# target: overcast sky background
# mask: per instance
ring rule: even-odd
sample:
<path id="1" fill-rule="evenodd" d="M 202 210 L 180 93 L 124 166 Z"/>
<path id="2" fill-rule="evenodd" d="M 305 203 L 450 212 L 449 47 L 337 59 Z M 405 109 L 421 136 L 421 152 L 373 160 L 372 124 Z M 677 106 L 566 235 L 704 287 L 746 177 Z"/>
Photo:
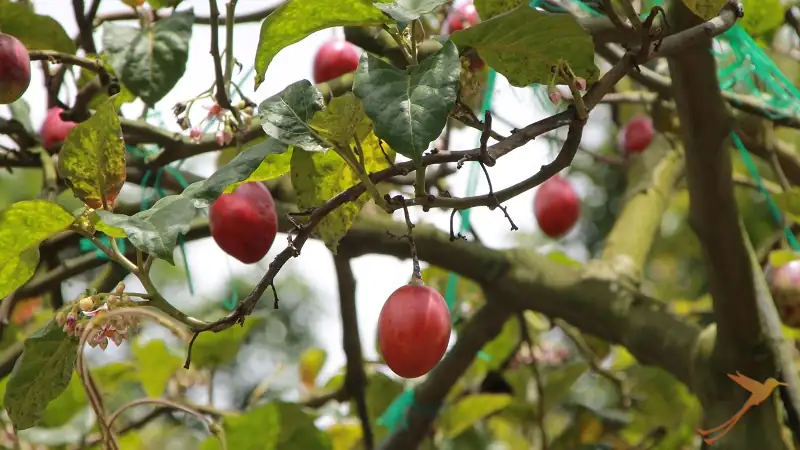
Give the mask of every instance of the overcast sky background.
<path id="1" fill-rule="evenodd" d="M 335 274 L 331 255 L 321 242 L 311 240 L 303 247 L 302 256 L 287 263 L 278 279 L 290 272 L 302 276 L 312 288 L 326 312 L 318 326 L 318 339 L 330 354 L 322 375 L 327 377 L 344 365 Z M 245 266 L 222 252 L 210 238 L 190 243 L 187 247 L 196 295 L 192 298 L 187 289 L 166 291 L 168 299 L 179 308 L 193 305 L 204 299 L 223 300 L 228 294 L 225 274 L 230 271 L 260 278 L 269 262 L 285 246 L 285 236 L 279 235 L 267 257 L 256 266 Z M 411 273 L 411 261 L 382 256 L 364 256 L 353 261 L 357 284 L 358 319 L 366 358 L 376 359 L 374 344 L 377 317 L 385 299 L 397 288 L 408 281 Z M 341 29 L 322 30 L 280 52 L 270 65 L 263 85 L 254 93 L 252 80 L 241 86 L 244 93 L 257 103 L 297 80 L 311 79 L 313 54 L 325 40 L 344 37 Z M 209 26 L 194 26 L 186 74 L 172 91 L 155 108 L 163 114 L 169 128 L 178 132 L 170 110 L 175 103 L 195 96 L 209 87 L 213 80 L 212 60 L 209 54 L 210 30 Z M 540 139 L 513 152 L 500 160 L 490 171 L 495 189 L 507 187 L 529 176 L 551 158 L 552 153 L 546 140 Z M 510 88 L 503 77 L 498 77 L 494 108 L 502 117 L 515 120 L 513 125 L 520 127 L 550 115 L 540 107 L 531 90 Z M 480 208 L 472 211 L 473 226 L 488 246 L 500 248 L 517 245 L 501 212 Z M 259 37 L 260 23 L 237 25 L 235 29 L 235 56 L 244 66 L 244 74 L 252 65 Z M 63 0 L 33 0 L 38 13 L 53 16 L 72 37 L 78 33 L 70 3 Z M 532 208 L 534 189 L 507 202 L 508 211 L 523 232 L 536 231 Z M 32 69 L 33 79 L 24 97 L 31 107 L 34 126 L 38 127 L 45 115 L 46 101 L 41 72 L 37 63 Z M 584 147 L 591 149 L 603 142 L 607 131 L 596 123 L 607 115 L 605 109 L 597 109 L 584 133 Z M 182 168 L 204 176 L 214 173 L 216 153 L 190 159 Z M 479 132 L 467 129 L 456 133 L 452 140 L 452 150 L 475 148 Z M 413 210 L 414 220 L 430 222 L 448 230 L 449 214 L 437 210 L 422 214 L 420 210 Z M 464 196 L 469 170 L 468 165 L 450 179 L 453 195 Z M 237 12 L 246 13 L 278 2 L 259 0 L 238 0 Z M 209 16 L 208 0 L 185 0 L 179 10 L 193 8 L 196 15 Z M 129 8 L 118 0 L 103 0 L 99 14 L 122 11 Z M 123 107 L 126 117 L 138 117 L 142 109 L 141 102 Z M 276 368 L 257 364 L 252 376 L 259 380 Z M 582 196 L 586 196 L 589 184 L 578 179 L 576 185 Z M 567 251 L 573 258 L 583 260 L 586 255 L 578 248 Z M 508 135 L 509 128 L 496 119 L 495 130 Z M 481 176 L 478 193 L 486 193 L 486 184 Z M 78 295 L 82 287 L 76 287 L 65 294 Z M 224 13 L 225 0 L 217 0 L 220 10 Z M 220 47 L 225 46 L 225 34 L 220 32 Z M 130 288 L 136 291 L 138 283 L 129 281 Z M 2 107 L 0 114 L 7 116 L 7 107 Z M 200 107 L 192 118 L 205 112 Z M 102 34 L 95 37 L 99 48 Z M 223 398 L 224 389 L 216 389 Z"/>

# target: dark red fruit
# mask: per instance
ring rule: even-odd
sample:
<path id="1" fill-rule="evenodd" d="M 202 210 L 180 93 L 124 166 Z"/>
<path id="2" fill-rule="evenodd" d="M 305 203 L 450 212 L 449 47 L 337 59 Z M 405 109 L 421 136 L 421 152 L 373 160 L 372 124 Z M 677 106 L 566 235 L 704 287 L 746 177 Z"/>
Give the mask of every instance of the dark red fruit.
<path id="1" fill-rule="evenodd" d="M 356 47 L 346 41 L 335 40 L 327 42 L 320 47 L 315 56 L 313 64 L 313 75 L 315 84 L 325 82 L 339 77 L 345 74 L 355 71 L 358 66 L 360 56 Z"/>
<path id="2" fill-rule="evenodd" d="M 447 348 L 451 332 L 450 313 L 443 297 L 434 289 L 419 282 L 413 282 L 394 291 L 383 306 L 379 316 L 377 331 L 380 351 L 388 367 L 397 375 L 404 378 L 416 378 L 428 373 L 442 358 Z"/>
<path id="3" fill-rule="evenodd" d="M 474 4 L 471 1 L 461 5 L 451 12 L 447 20 L 448 32 L 449 34 L 468 28 L 477 24 L 480 22 L 480 17 Z"/>
<path id="4" fill-rule="evenodd" d="M 64 110 L 59 107 L 53 107 L 48 110 L 46 117 L 42 125 L 40 132 L 44 147 L 48 149 L 54 149 L 57 145 L 62 143 L 67 137 L 69 133 L 78 123 L 70 121 L 65 121 L 61 119 L 60 115 Z"/>
<path id="5" fill-rule="evenodd" d="M 273 244 L 278 228 L 278 220 L 274 201 L 268 189 L 261 182 L 250 182 L 240 185 L 234 192 L 221 195 L 211 206 L 209 210 L 209 226 L 211 235 L 219 247 L 229 255 L 246 264 L 252 264 L 262 260 Z"/>
<path id="6" fill-rule="evenodd" d="M 626 153 L 642 153 L 651 143 L 655 135 L 655 131 L 652 119 L 650 117 L 642 115 L 637 115 L 630 120 L 624 127 L 621 134 L 620 142 L 622 150 Z"/>
<path id="7" fill-rule="evenodd" d="M 554 238 L 564 235 L 577 223 L 580 215 L 580 200 L 575 190 L 568 180 L 556 174 L 539 187 L 534 197 L 534 213 L 540 228 L 545 235 Z"/>
<path id="8" fill-rule="evenodd" d="M 793 328 L 800 328 L 800 260 L 795 260 L 776 268 L 768 268 L 765 272 L 772 296 L 782 320 L 784 324 Z"/>
<path id="9" fill-rule="evenodd" d="M 30 57 L 24 45 L 18 40 L 12 36 L 0 33 L 0 104 L 10 104 L 20 99 L 29 86 L 31 78 L 30 63 Z"/>

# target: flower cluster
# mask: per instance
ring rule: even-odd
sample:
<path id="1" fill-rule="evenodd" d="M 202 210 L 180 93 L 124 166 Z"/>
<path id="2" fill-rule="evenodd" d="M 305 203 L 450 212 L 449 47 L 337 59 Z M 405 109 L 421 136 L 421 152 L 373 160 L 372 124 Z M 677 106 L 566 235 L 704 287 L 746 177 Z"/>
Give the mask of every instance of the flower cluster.
<path id="1" fill-rule="evenodd" d="M 121 282 L 113 293 L 87 296 L 72 304 L 67 306 L 56 315 L 56 321 L 66 333 L 73 336 L 80 337 L 91 319 L 103 315 L 109 311 L 119 308 L 137 306 L 137 303 L 124 293 L 125 286 Z M 93 348 L 98 346 L 105 351 L 110 339 L 117 347 L 128 337 L 130 333 L 138 331 L 138 321 L 136 317 L 120 315 L 96 322 L 87 342 Z"/>
<path id="2" fill-rule="evenodd" d="M 230 144 L 238 127 L 232 113 L 215 102 L 210 106 L 203 106 L 208 112 L 199 124 L 192 125 L 188 117 L 188 110 L 192 104 L 188 106 L 183 103 L 178 103 L 173 108 L 173 113 L 177 116 L 177 121 L 183 130 L 188 130 L 190 140 L 196 143 L 201 142 L 205 134 L 201 127 L 207 124 L 213 119 L 216 119 L 217 128 L 215 138 L 217 145 L 221 147 Z M 249 126 L 252 122 L 253 110 L 254 105 L 247 101 L 243 101 L 235 107 L 240 115 L 245 126 Z"/>

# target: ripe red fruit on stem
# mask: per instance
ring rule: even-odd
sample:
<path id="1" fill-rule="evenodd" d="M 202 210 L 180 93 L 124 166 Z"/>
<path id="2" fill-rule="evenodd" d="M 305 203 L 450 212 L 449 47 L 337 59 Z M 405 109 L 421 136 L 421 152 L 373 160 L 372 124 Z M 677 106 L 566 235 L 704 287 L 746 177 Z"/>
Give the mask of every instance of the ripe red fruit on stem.
<path id="1" fill-rule="evenodd" d="M 453 33 L 475 25 L 481 21 L 475 5 L 471 2 L 461 5 L 451 12 L 447 21 L 448 33 Z"/>
<path id="2" fill-rule="evenodd" d="M 336 40 L 325 43 L 318 49 L 313 62 L 313 76 L 315 84 L 325 82 L 339 77 L 345 74 L 355 71 L 358 66 L 360 56 L 356 47 L 346 41 Z"/>
<path id="3" fill-rule="evenodd" d="M 0 104 L 10 104 L 20 99 L 30 84 L 31 77 L 30 64 L 30 57 L 24 45 L 18 40 L 12 36 L 0 33 Z"/>
<path id="4" fill-rule="evenodd" d="M 40 132 L 44 147 L 47 149 L 52 149 L 66 139 L 69 133 L 78 124 L 71 121 L 65 121 L 61 119 L 60 115 L 64 110 L 59 107 L 54 107 L 49 109 L 41 128 Z"/>
<path id="5" fill-rule="evenodd" d="M 650 145 L 655 135 L 655 131 L 652 119 L 650 117 L 642 115 L 637 115 L 630 120 L 623 128 L 620 140 L 622 150 L 626 153 L 641 153 Z"/>
<path id="6" fill-rule="evenodd" d="M 428 373 L 442 358 L 447 348 L 451 332 L 450 313 L 444 299 L 436 290 L 417 281 L 399 288 L 390 295 L 379 315 L 377 331 L 379 348 L 385 362 L 394 373 L 403 378 L 416 378 Z"/>
<path id="7" fill-rule="evenodd" d="M 273 243 L 277 233 L 278 225 L 278 220 L 274 201 L 268 189 L 261 182 L 249 182 L 241 185 L 233 192 L 220 196 L 211 206 L 209 210 L 209 226 L 211 235 L 219 247 L 229 255 L 246 264 L 253 264 L 264 258 Z"/>
<path id="8" fill-rule="evenodd" d="M 778 310 L 780 316 L 784 324 L 793 328 L 800 328 L 800 260 L 795 260 L 775 268 L 768 267 L 765 274 L 769 285 L 772 296 Z"/>
<path id="9" fill-rule="evenodd" d="M 534 214 L 540 228 L 544 234 L 552 238 L 564 235 L 577 223 L 580 215 L 580 200 L 575 190 L 568 180 L 557 174 L 542 184 L 538 189 L 534 197 Z"/>

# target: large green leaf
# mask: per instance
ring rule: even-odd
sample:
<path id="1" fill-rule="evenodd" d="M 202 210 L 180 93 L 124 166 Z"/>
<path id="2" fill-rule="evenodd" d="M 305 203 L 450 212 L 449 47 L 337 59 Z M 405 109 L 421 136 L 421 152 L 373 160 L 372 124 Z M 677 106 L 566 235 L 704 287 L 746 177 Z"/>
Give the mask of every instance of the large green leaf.
<path id="1" fill-rule="evenodd" d="M 231 193 L 240 185 L 244 183 L 250 182 L 269 181 L 289 173 L 292 152 L 284 147 L 283 153 L 272 153 L 268 154 L 254 171 L 243 181 L 231 184 L 225 189 L 224 193 Z M 268 138 L 252 146 L 260 146 L 280 144 L 277 140 Z"/>
<path id="2" fill-rule="evenodd" d="M 448 42 L 436 53 L 423 60 L 420 65 L 401 70 L 372 55 L 363 55 L 354 77 L 353 91 L 363 102 L 366 113 L 374 123 L 375 134 L 390 145 L 397 152 L 414 160 L 419 160 L 432 141 L 439 137 L 457 98 L 460 75 L 460 62 L 457 48 L 452 42 Z"/>
<path id="3" fill-rule="evenodd" d="M 728 2 L 727 0 L 681 0 L 691 11 L 704 20 L 708 20 L 716 16 Z"/>
<path id="4" fill-rule="evenodd" d="M 361 26 L 378 25 L 389 22 L 389 18 L 373 6 L 372 0 L 338 0 L 333 3 L 327 0 L 289 0 L 284 3 L 268 16 L 261 26 L 259 42 L 256 53 L 254 66 L 256 73 L 254 83 L 254 90 L 258 88 L 264 80 L 265 74 L 271 62 L 280 50 L 300 41 L 315 32 L 323 29 L 341 26 Z"/>
<path id="5" fill-rule="evenodd" d="M 408 23 L 419 18 L 422 15 L 434 12 L 438 8 L 450 0 L 395 0 L 390 3 L 374 3 L 376 7 L 387 14 L 400 23 Z"/>
<path id="6" fill-rule="evenodd" d="M 25 4 L 20 2 L 11 2 L 7 0 L 0 0 L 0 29 L 3 33 L 11 35 L 20 40 L 28 50 L 53 50 L 64 53 L 74 54 L 76 50 L 75 43 L 60 24 L 52 17 L 37 14 Z"/>
<path id="7" fill-rule="evenodd" d="M 258 110 L 262 127 L 267 135 L 288 145 L 298 146 L 308 151 L 325 151 L 331 146 L 315 132 L 308 123 L 316 113 L 324 108 L 324 100 L 322 94 L 307 80 L 301 80 L 288 86 L 281 92 L 265 100 L 259 105 Z"/>
<path id="8" fill-rule="evenodd" d="M 146 28 L 135 28 L 107 23 L 103 27 L 103 48 L 110 56 L 110 61 L 123 84 L 148 105 L 153 106 L 167 94 L 177 83 L 185 72 L 194 21 L 193 10 L 187 10 L 174 13 Z"/>
<path id="9" fill-rule="evenodd" d="M 320 206 L 329 199 L 360 182 L 359 178 L 347 163 L 335 152 L 309 152 L 295 147 L 292 155 L 291 166 L 292 183 L 297 195 L 297 205 L 301 210 Z M 326 216 L 315 229 L 315 233 L 319 236 L 330 250 L 335 253 L 339 242 L 352 225 L 362 208 L 370 198 L 363 194 L 355 201 L 344 204 Z M 390 166 L 381 149 L 379 139 L 371 132 L 361 144 L 367 173 L 378 171 Z"/>
<path id="10" fill-rule="evenodd" d="M 473 47 L 491 68 L 505 76 L 511 85 L 518 87 L 524 87 L 534 84 L 549 84 L 552 79 L 552 67 L 561 62 L 567 62 L 576 76 L 583 77 L 590 84 L 599 78 L 599 70 L 596 66 L 594 56 L 594 45 L 590 34 L 585 30 L 569 15 L 556 15 L 543 13 L 524 5 L 463 30 L 452 33 L 451 38 L 460 48 Z"/>
<path id="11" fill-rule="evenodd" d="M 182 194 L 163 197 L 149 209 L 130 216 L 102 211 L 96 211 L 103 225 L 102 230 L 117 235 L 115 228 L 124 232 L 135 247 L 142 251 L 174 264 L 173 253 L 179 234 L 186 232 L 199 209 L 205 208 L 215 201 L 230 185 L 243 181 L 260 165 L 268 155 L 286 151 L 286 146 L 271 138 L 263 145 L 251 147 L 238 155 L 229 163 L 218 170 L 205 180 L 194 183 L 186 188 Z"/>
<path id="12" fill-rule="evenodd" d="M 441 416 L 440 420 L 439 430 L 443 435 L 449 439 L 453 439 L 487 416 L 503 409 L 509 405 L 513 399 L 512 395 L 502 394 L 479 394 L 467 396 L 451 406 L 447 407 Z"/>
<path id="13" fill-rule="evenodd" d="M 154 339 L 142 345 L 134 345 L 132 349 L 141 384 L 146 394 L 151 397 L 158 397 L 163 394 L 169 381 L 182 366 L 184 362 L 182 358 L 172 353 L 164 341 L 158 339 Z"/>
<path id="14" fill-rule="evenodd" d="M 528 4 L 529 2 L 522 0 L 475 0 L 474 4 L 482 20 L 487 20 L 499 14 L 504 13 L 522 5 Z"/>
<path id="15" fill-rule="evenodd" d="M 280 409 L 276 403 L 268 403 L 257 407 L 241 415 L 223 417 L 223 424 L 228 449 L 245 450 L 279 450 L 278 443 L 281 432 L 280 425 Z M 223 450 L 220 442 L 214 437 L 209 437 L 202 443 L 201 450 Z"/>
<path id="16" fill-rule="evenodd" d="M 44 240 L 59 232 L 68 228 L 75 220 L 73 216 L 58 204 L 42 200 L 32 200 L 14 203 L 0 213 L 0 298 L 3 298 L 30 279 L 39 263 L 39 256 L 38 245 Z"/>
<path id="17" fill-rule="evenodd" d="M 222 332 L 216 333 L 201 333 L 197 338 L 192 348 L 192 357 L 191 362 L 193 366 L 200 368 L 214 368 L 227 365 L 234 361 L 245 339 L 254 327 L 261 325 L 265 320 L 260 317 L 252 317 L 247 319 L 242 326 L 236 326 Z"/>
<path id="18" fill-rule="evenodd" d="M 126 164 L 125 149 L 119 117 L 111 99 L 98 106 L 96 111 L 89 119 L 73 128 L 67 137 L 59 154 L 58 171 L 77 198 L 83 201 L 92 208 L 99 209 L 103 207 L 102 197 L 111 205 L 118 195 L 126 179 Z"/>
<path id="19" fill-rule="evenodd" d="M 35 426 L 41 418 L 48 403 L 60 395 L 67 387 L 72 376 L 78 344 L 78 339 L 65 333 L 53 320 L 25 341 L 23 353 L 13 369 L 4 397 L 4 406 L 18 431 Z"/>
<path id="20" fill-rule="evenodd" d="M 294 403 L 276 402 L 279 411 L 280 423 L 280 433 L 277 448 L 282 449 L 327 450 L 332 449 L 332 443 L 330 437 L 325 433 L 317 428 L 314 423 L 315 417 L 303 410 L 301 406 Z"/>

